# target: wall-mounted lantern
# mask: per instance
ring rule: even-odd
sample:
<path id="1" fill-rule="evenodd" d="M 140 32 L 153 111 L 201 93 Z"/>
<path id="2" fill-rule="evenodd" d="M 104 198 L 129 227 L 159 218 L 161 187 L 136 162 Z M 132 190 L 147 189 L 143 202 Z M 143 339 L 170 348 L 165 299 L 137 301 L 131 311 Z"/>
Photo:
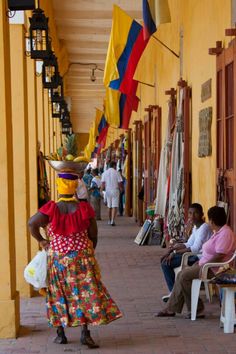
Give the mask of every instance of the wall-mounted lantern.
<path id="1" fill-rule="evenodd" d="M 59 75 L 57 59 L 53 52 L 51 50 L 49 58 L 45 59 L 43 64 L 42 71 L 42 77 L 43 87 L 49 89 L 56 88 L 58 87 L 59 79 Z"/>
<path id="2" fill-rule="evenodd" d="M 35 0 L 8 0 L 8 7 L 10 11 L 18 11 L 27 10 L 31 10 L 35 9 Z"/>
<path id="3" fill-rule="evenodd" d="M 51 48 L 48 30 L 48 17 L 45 16 L 43 10 L 39 8 L 38 8 L 33 11 L 33 15 L 30 19 L 29 17 L 30 25 L 29 32 L 30 38 L 29 36 L 30 42 L 30 50 L 31 58 L 34 59 L 43 60 L 49 57 L 50 53 L 50 48 Z"/>
<path id="4" fill-rule="evenodd" d="M 62 121 L 62 134 L 71 135 L 73 133 L 72 124 L 70 121 L 71 120 L 65 120 L 67 121 Z"/>
<path id="5" fill-rule="evenodd" d="M 59 74 L 58 82 L 58 86 L 54 88 L 51 88 L 50 93 L 51 98 L 51 102 L 58 102 L 58 98 L 63 99 L 64 95 L 63 88 L 63 80 L 61 76 Z"/>
<path id="6" fill-rule="evenodd" d="M 60 118 L 61 116 L 61 102 L 59 101 L 57 102 L 53 101 L 55 102 L 51 102 L 52 113 L 52 117 L 55 118 Z"/>
<path id="7" fill-rule="evenodd" d="M 69 113 L 67 102 L 63 99 L 61 103 L 61 111 L 60 122 L 67 121 L 65 120 L 70 120 L 70 111 Z"/>
<path id="8" fill-rule="evenodd" d="M 62 113 L 63 103 L 65 106 L 65 103 L 63 91 L 63 81 L 61 76 L 59 76 L 59 83 L 57 87 L 55 88 L 51 88 L 50 91 L 51 104 L 52 112 L 52 117 L 55 118 L 61 118 Z"/>

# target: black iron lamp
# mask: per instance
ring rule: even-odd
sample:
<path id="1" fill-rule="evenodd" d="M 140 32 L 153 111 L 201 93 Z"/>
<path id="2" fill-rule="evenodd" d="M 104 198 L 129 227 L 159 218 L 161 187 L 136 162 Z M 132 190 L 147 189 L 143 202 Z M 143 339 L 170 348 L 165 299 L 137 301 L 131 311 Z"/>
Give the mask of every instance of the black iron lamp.
<path id="1" fill-rule="evenodd" d="M 54 88 L 51 88 L 50 92 L 51 96 L 51 102 L 58 102 L 60 98 L 62 100 L 64 95 L 63 86 L 63 80 L 61 76 L 59 74 L 58 81 L 58 86 Z"/>
<path id="2" fill-rule="evenodd" d="M 61 113 L 60 120 L 61 122 L 65 121 L 70 120 L 70 111 L 69 113 L 67 102 L 63 99 L 61 103 Z"/>
<path id="3" fill-rule="evenodd" d="M 61 102 L 59 101 L 57 102 L 53 101 L 55 102 L 51 102 L 52 116 L 54 118 L 60 118 L 61 116 Z"/>
<path id="4" fill-rule="evenodd" d="M 57 59 L 53 52 L 51 50 L 49 58 L 45 59 L 43 64 L 42 71 L 42 75 L 43 87 L 49 89 L 56 88 L 58 87 L 59 79 L 59 75 Z"/>
<path id="5" fill-rule="evenodd" d="M 48 17 L 45 16 L 43 10 L 39 8 L 38 8 L 33 11 L 33 15 L 30 19 L 29 17 L 30 25 L 29 31 L 30 33 L 30 48 L 31 58 L 34 59 L 43 60 L 49 57 L 51 48 L 48 27 Z"/>
<path id="6" fill-rule="evenodd" d="M 27 10 L 31 10 L 35 9 L 35 0 L 8 0 L 8 7 L 10 11 L 16 11 Z"/>
<path id="7" fill-rule="evenodd" d="M 59 83 L 57 87 L 50 90 L 51 103 L 52 113 L 52 117 L 55 118 L 60 118 L 62 113 L 63 104 L 65 104 L 64 96 L 63 91 L 63 81 L 61 76 L 59 76 Z"/>
<path id="8" fill-rule="evenodd" d="M 62 121 L 62 134 L 70 135 L 73 133 L 72 126 L 72 122 L 71 124 L 70 120 L 64 120 L 66 121 Z"/>

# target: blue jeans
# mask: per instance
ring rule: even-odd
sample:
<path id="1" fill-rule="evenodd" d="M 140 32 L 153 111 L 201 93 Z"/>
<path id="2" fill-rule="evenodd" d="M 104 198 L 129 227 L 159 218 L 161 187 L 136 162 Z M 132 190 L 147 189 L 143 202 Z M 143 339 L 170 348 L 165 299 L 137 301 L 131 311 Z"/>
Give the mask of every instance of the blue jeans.
<path id="1" fill-rule="evenodd" d="M 174 268 L 181 266 L 182 254 L 174 254 L 171 259 L 169 264 L 165 261 L 161 263 L 162 270 L 164 274 L 165 279 L 169 290 L 171 292 L 174 286 L 175 280 L 175 275 Z M 190 256 L 188 259 L 188 264 L 189 266 L 193 265 L 197 260 L 198 262 L 198 257 L 196 256 Z"/>

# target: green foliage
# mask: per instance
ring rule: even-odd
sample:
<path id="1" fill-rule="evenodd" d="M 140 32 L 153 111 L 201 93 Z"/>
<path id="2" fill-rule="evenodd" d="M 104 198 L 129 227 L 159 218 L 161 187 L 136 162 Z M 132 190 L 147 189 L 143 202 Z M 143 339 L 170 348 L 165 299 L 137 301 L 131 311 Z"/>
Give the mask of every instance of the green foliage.
<path id="1" fill-rule="evenodd" d="M 67 135 L 65 139 L 65 147 L 67 151 L 67 154 L 70 154 L 74 156 L 75 158 L 78 154 L 78 153 L 77 134 L 71 134 L 71 135 Z"/>

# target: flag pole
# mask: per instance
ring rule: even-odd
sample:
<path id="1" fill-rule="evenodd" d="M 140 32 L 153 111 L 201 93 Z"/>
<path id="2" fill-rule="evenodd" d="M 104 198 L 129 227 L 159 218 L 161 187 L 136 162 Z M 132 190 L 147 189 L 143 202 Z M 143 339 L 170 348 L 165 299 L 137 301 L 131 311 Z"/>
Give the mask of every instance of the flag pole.
<path id="1" fill-rule="evenodd" d="M 149 84 L 135 79 L 134 80 L 141 84 L 154 88 L 155 86 L 156 85 Z"/>
<path id="2" fill-rule="evenodd" d="M 153 35 L 152 36 L 153 38 L 161 44 L 173 54 L 178 58 L 180 58 L 180 56 L 171 49 L 160 40 L 156 37 Z"/>

